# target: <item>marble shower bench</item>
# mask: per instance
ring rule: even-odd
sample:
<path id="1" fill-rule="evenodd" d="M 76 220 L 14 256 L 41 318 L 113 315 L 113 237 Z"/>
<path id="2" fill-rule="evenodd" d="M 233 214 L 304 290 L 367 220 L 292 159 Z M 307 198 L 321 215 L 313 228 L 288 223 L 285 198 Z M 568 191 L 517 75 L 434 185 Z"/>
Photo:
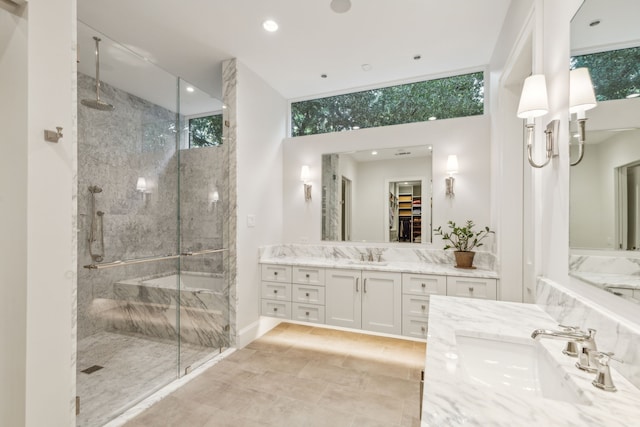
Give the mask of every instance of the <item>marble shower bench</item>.
<path id="1" fill-rule="evenodd" d="M 496 261 L 494 255 L 483 251 L 476 254 L 475 269 L 459 269 L 454 267 L 453 253 L 442 250 L 348 245 L 300 245 L 293 244 L 260 247 L 261 283 L 261 315 L 283 319 L 313 323 L 425 339 L 428 331 L 429 298 L 433 295 L 443 295 L 496 300 L 499 293 L 499 278 L 495 270 Z"/>

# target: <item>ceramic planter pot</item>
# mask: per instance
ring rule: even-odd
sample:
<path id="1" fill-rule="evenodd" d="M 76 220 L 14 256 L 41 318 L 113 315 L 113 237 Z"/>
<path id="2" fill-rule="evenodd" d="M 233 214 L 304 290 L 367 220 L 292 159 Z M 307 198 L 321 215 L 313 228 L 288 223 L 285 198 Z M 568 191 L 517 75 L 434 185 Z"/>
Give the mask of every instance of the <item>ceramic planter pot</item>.
<path id="1" fill-rule="evenodd" d="M 473 269 L 473 260 L 475 255 L 475 251 L 454 251 L 454 254 L 456 262 L 456 267 L 458 268 Z"/>

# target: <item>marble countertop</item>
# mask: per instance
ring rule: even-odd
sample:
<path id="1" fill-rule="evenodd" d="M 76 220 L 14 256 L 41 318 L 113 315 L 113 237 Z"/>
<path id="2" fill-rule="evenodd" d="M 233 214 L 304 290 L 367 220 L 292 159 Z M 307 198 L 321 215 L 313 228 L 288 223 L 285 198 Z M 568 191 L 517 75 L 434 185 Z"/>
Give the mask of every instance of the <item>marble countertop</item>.
<path id="1" fill-rule="evenodd" d="M 565 342 L 543 339 L 538 342 L 549 352 L 551 362 L 563 371 L 585 404 L 577 404 L 543 398 L 523 391 L 491 388 L 480 384 L 469 377 L 461 365 L 456 339 L 456 333 L 487 338 L 498 336 L 517 342 L 529 341 L 532 331 L 539 328 L 557 329 L 557 323 L 537 305 L 452 297 L 432 296 L 430 300 L 424 394 L 423 399 L 422 426 L 563 426 L 604 426 L 608 427 L 638 425 L 640 421 L 637 405 L 640 400 L 640 391 L 615 370 L 616 362 L 611 362 L 613 380 L 619 391 L 608 392 L 595 388 L 591 383 L 596 375 L 579 370 L 574 366 L 576 359 L 561 354 Z"/>
<path id="2" fill-rule="evenodd" d="M 361 261 L 350 259 L 339 259 L 312 257 L 271 257 L 259 259 L 261 264 L 275 264 L 314 267 L 351 269 L 410 273 L 419 274 L 433 274 L 440 275 L 491 278 L 495 279 L 499 278 L 497 272 L 480 268 L 474 269 L 463 269 L 457 268 L 452 265 L 430 263 L 412 262 L 387 261 L 377 262 Z"/>

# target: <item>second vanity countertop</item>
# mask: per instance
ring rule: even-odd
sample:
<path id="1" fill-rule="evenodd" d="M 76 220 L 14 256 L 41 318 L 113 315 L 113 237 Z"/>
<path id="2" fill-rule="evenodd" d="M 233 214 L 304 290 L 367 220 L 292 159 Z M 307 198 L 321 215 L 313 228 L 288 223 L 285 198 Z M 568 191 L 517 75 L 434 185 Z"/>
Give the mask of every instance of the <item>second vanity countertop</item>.
<path id="1" fill-rule="evenodd" d="M 429 263 L 390 261 L 374 262 L 345 259 L 317 258 L 307 257 L 270 257 L 260 259 L 260 264 L 274 264 L 326 268 L 354 269 L 363 270 L 397 272 L 419 274 L 431 274 L 440 275 L 473 277 L 497 279 L 498 275 L 495 271 L 483 269 L 459 269 L 452 265 Z"/>
<path id="2" fill-rule="evenodd" d="M 584 372 L 574 366 L 577 359 L 563 355 L 564 341 L 543 339 L 539 342 L 549 353 L 553 365 L 563 370 L 558 373 L 567 378 L 585 404 L 578 404 L 543 398 L 527 392 L 504 388 L 493 388 L 470 378 L 461 364 L 456 334 L 489 339 L 499 337 L 516 342 L 534 341 L 530 338 L 532 331 L 540 328 L 558 330 L 558 324 L 537 305 L 450 297 L 432 296 L 430 300 L 428 343 L 425 372 L 425 383 L 423 401 L 422 426 L 604 426 L 608 427 L 638 425 L 638 415 L 637 404 L 640 400 L 640 391 L 615 370 L 616 362 L 611 362 L 613 382 L 619 391 L 607 392 L 596 388 L 591 384 L 596 374 Z"/>

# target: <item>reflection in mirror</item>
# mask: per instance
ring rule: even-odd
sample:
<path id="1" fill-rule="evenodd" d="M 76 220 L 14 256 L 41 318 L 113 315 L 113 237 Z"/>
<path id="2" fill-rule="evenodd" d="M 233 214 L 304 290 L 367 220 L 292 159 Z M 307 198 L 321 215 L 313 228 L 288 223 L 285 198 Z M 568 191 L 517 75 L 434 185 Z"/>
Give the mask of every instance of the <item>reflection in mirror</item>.
<path id="1" fill-rule="evenodd" d="M 431 243 L 431 208 L 432 146 L 395 147 L 397 148 L 368 150 L 355 152 L 323 154 L 322 159 L 322 240 L 341 241 Z"/>
<path id="2" fill-rule="evenodd" d="M 640 14 L 640 2 L 633 0 L 586 0 L 571 23 L 571 35 L 572 65 L 576 62 L 575 57 L 584 55 L 587 62 L 578 65 L 590 67 L 598 101 L 598 107 L 587 112 L 587 143 L 583 160 L 570 170 L 570 244 L 571 248 L 570 273 L 589 283 L 634 302 L 640 301 L 634 296 L 640 294 L 640 284 L 637 278 L 640 273 L 639 254 L 640 206 L 639 202 L 640 188 L 636 172 L 640 163 L 640 99 L 638 95 L 638 73 L 629 71 L 637 69 L 640 40 L 640 29 L 635 20 Z M 575 133 L 572 129 L 572 159 L 577 157 Z M 631 68 L 624 69 L 625 62 L 631 63 Z M 620 56 L 633 57 L 628 61 Z"/>

